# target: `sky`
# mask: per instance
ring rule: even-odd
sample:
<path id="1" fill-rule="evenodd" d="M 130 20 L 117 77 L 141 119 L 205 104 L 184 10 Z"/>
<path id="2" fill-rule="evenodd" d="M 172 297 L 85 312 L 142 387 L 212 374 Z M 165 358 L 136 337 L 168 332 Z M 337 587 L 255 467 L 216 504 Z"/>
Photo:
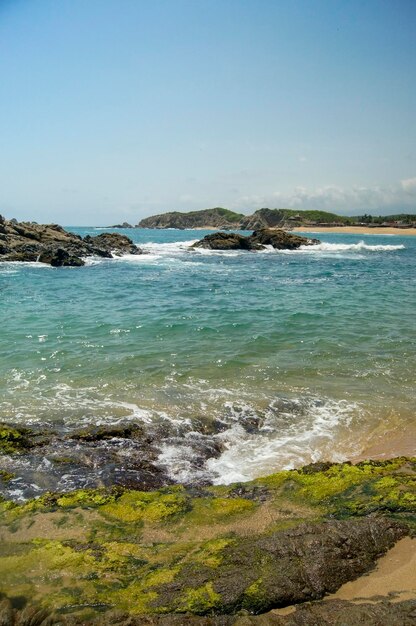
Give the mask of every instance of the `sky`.
<path id="1" fill-rule="evenodd" d="M 341 214 L 416 212 L 416 0 L 159 0 L 0 0 L 0 213 L 10 218 L 75 225 L 104 225 L 126 220 L 134 224 L 146 216 L 173 210 L 191 211 L 220 205 L 247 214 L 261 207 L 331 210 Z"/>

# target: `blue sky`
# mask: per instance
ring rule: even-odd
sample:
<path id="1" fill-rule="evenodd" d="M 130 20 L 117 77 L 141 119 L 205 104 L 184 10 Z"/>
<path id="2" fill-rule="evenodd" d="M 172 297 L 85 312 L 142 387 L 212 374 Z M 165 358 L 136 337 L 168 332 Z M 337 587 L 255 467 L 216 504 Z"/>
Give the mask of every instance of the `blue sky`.
<path id="1" fill-rule="evenodd" d="M 412 0 L 45 0 L 0 0 L 0 212 L 9 217 L 74 224 L 104 224 L 124 220 L 136 223 L 141 217 L 159 212 L 223 206 L 246 213 L 265 206 L 274 207 L 317 208 L 347 214 L 360 213 L 416 212 L 416 2 Z"/>

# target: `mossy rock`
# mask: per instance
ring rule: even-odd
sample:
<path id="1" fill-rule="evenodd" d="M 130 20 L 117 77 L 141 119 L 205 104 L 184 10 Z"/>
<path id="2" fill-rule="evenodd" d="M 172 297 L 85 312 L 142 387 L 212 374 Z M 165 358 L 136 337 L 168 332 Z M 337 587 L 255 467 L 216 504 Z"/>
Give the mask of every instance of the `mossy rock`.
<path id="1" fill-rule="evenodd" d="M 201 615 L 232 614 L 242 610 L 255 614 L 274 607 L 318 598 L 373 567 L 376 559 L 399 538 L 416 530 L 415 459 L 398 458 L 384 463 L 330 464 L 282 472 L 241 485 L 209 487 L 199 491 L 178 486 L 147 492 L 119 488 L 84 490 L 63 494 L 47 494 L 23 504 L 2 501 L 0 505 L 0 529 L 3 545 L 0 561 L 1 589 L 8 595 L 24 597 L 49 609 L 71 614 L 76 618 L 101 611 L 121 610 L 131 615 L 170 615 L 186 613 Z"/>
<path id="2" fill-rule="evenodd" d="M 32 446 L 29 439 L 30 431 L 27 429 L 20 428 L 18 429 L 10 426 L 4 423 L 0 423 L 0 453 L 11 454 L 24 450 Z"/>

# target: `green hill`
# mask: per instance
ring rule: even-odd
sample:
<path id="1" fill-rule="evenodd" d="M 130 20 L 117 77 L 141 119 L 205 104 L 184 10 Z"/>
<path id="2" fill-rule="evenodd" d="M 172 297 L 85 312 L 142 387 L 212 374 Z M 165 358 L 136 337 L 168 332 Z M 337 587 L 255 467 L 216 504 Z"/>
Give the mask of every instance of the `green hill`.
<path id="1" fill-rule="evenodd" d="M 187 229 L 208 227 L 217 228 L 224 228 L 231 227 L 238 228 L 239 223 L 246 216 L 221 207 L 214 207 L 216 208 L 187 212 L 170 212 L 149 217 L 144 219 L 139 222 L 138 227 L 143 228 L 170 228 Z"/>
<path id="2" fill-rule="evenodd" d="M 188 212 L 169 212 L 148 217 L 140 221 L 137 226 L 141 228 L 151 228 L 162 229 L 167 228 L 190 229 L 207 228 L 253 230 L 269 227 L 277 227 L 288 228 L 292 226 L 345 225 L 351 225 L 363 223 L 376 225 L 391 222 L 399 222 L 403 224 L 414 224 L 416 220 L 416 215 L 408 214 L 397 214 L 385 216 L 374 216 L 365 214 L 360 216 L 343 216 L 332 212 L 317 210 L 301 210 L 282 208 L 262 208 L 249 215 L 244 215 L 219 206 L 214 208 Z"/>

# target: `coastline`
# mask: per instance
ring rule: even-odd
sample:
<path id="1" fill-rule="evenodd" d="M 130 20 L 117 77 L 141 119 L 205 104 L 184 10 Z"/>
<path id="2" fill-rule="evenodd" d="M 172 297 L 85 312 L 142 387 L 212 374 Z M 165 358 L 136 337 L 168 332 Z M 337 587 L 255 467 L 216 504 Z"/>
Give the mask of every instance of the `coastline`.
<path id="1" fill-rule="evenodd" d="M 406 228 L 376 227 L 354 226 L 336 227 L 330 226 L 326 227 L 318 226 L 313 226 L 309 227 L 305 226 L 295 227 L 290 232 L 325 233 L 337 233 L 352 234 L 375 235 L 387 235 L 410 236 L 416 236 L 416 228 Z"/>
<path id="2" fill-rule="evenodd" d="M 292 228 L 287 232 L 312 233 L 329 233 L 352 234 L 375 235 L 387 235 L 412 236 L 416 236 L 416 228 L 402 228 L 382 227 L 348 226 L 301 226 Z M 169 227 L 156 229 L 159 230 L 182 230 L 191 232 L 196 230 L 213 231 L 222 231 L 225 227 L 208 225 L 202 225 L 197 227 L 191 228 L 178 229 Z M 227 227 L 227 232 L 233 232 L 240 229 L 236 226 L 234 229 Z M 282 227 L 266 227 L 272 230 L 282 230 Z M 143 230 L 149 230 L 146 228 L 137 226 L 133 228 L 139 228 Z M 287 230 L 285 227 L 283 230 Z"/>

